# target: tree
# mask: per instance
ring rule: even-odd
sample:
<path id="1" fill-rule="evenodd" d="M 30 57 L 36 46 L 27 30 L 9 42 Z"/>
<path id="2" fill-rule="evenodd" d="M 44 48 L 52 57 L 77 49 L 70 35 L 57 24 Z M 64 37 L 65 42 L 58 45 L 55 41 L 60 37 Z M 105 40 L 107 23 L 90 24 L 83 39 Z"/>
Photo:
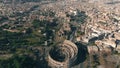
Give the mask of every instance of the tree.
<path id="1" fill-rule="evenodd" d="M 29 34 L 31 34 L 33 32 L 32 28 L 28 28 L 27 30 L 26 28 L 26 33 Z"/>

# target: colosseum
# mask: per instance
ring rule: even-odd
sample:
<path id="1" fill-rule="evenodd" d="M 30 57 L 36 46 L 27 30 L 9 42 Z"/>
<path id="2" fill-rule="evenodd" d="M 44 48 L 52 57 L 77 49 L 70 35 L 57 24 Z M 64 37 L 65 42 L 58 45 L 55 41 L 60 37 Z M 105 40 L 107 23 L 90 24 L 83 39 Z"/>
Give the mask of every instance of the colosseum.
<path id="1" fill-rule="evenodd" d="M 72 66 L 72 62 L 73 63 L 76 61 L 78 52 L 78 48 L 75 44 L 68 40 L 65 40 L 64 42 L 57 45 L 53 48 L 50 50 L 48 57 L 48 65 L 52 68 L 68 68 Z"/>

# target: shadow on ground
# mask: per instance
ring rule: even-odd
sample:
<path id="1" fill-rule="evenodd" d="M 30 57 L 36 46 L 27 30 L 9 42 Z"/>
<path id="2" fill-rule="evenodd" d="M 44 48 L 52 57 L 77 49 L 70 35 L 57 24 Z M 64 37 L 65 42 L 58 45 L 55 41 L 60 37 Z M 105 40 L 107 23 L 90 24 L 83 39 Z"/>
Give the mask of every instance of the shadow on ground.
<path id="1" fill-rule="evenodd" d="M 78 65 L 79 64 L 85 61 L 87 57 L 88 53 L 87 46 L 82 44 L 83 43 L 78 42 L 74 44 L 76 44 L 77 45 L 78 49 L 78 53 L 77 58 L 73 65 L 72 66 Z"/>

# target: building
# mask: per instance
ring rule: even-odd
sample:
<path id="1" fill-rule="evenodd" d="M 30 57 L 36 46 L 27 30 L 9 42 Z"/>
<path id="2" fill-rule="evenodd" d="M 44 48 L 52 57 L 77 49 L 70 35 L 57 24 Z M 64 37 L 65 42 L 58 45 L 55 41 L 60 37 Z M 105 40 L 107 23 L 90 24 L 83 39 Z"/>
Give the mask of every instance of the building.
<path id="1" fill-rule="evenodd" d="M 97 46 L 89 46 L 88 47 L 87 46 L 88 50 L 89 55 L 91 53 L 95 53 L 99 52 L 99 50 Z"/>
<path id="2" fill-rule="evenodd" d="M 46 61 L 48 61 L 48 65 L 52 68 L 67 68 L 71 67 L 72 63 L 74 63 L 74 62 L 76 59 L 78 53 L 78 49 L 76 45 L 70 41 L 69 40 L 65 40 L 64 42 L 59 44 L 54 47 L 56 48 L 51 49 L 51 50 L 48 56 L 48 60 Z"/>

